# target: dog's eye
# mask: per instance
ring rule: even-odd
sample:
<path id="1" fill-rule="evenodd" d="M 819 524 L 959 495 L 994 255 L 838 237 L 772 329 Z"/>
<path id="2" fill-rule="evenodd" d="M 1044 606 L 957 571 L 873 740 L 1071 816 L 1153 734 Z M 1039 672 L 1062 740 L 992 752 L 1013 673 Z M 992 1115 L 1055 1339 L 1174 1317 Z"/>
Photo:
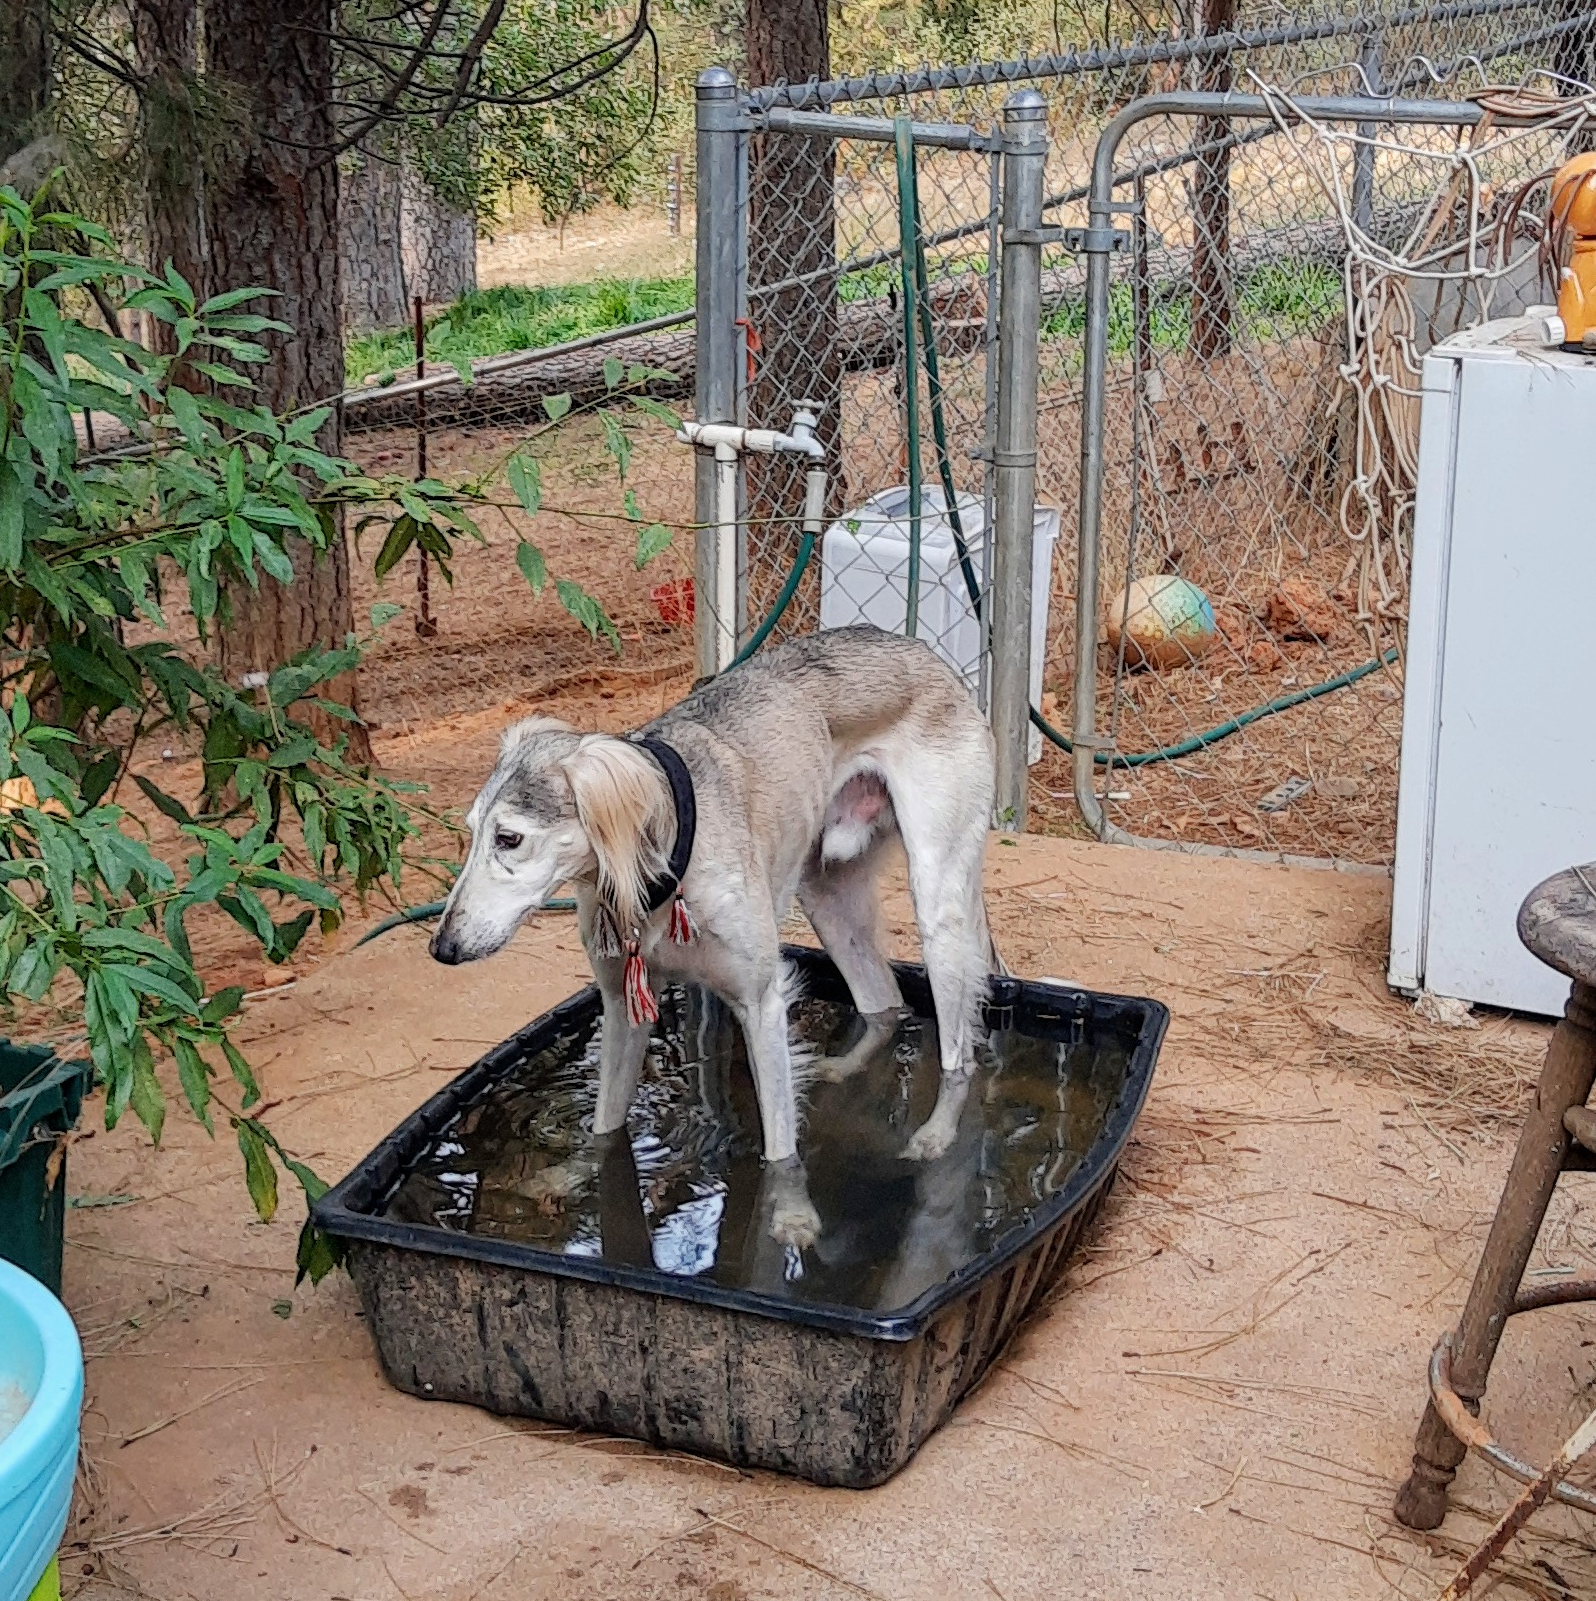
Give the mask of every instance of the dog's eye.
<path id="1" fill-rule="evenodd" d="M 524 837 L 521 833 L 508 830 L 500 829 L 495 834 L 495 848 L 501 851 L 510 852 L 516 850 L 522 845 Z"/>

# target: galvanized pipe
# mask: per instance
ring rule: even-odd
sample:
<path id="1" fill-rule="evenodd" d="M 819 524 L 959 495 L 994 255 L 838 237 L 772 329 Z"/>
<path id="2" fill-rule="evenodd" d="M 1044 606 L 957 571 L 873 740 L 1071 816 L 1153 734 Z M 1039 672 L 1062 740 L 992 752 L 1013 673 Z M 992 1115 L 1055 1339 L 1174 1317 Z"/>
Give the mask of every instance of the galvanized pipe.
<path id="1" fill-rule="evenodd" d="M 1002 247 L 996 431 L 992 463 L 994 490 L 991 701 L 990 720 L 996 746 L 996 822 L 999 829 L 1024 832 L 1027 812 L 1031 631 L 1043 198 L 1048 147 L 1045 99 L 1038 91 L 1025 89 L 1008 98 L 1003 109 Z"/>
<path id="2" fill-rule="evenodd" d="M 750 120 L 755 129 L 814 137 L 861 140 L 890 143 L 895 139 L 895 120 L 802 111 L 774 109 L 753 115 Z M 918 146 L 981 151 L 993 149 L 997 141 L 975 128 L 959 124 L 913 122 L 911 126 L 913 143 Z"/>
<path id="3" fill-rule="evenodd" d="M 741 339 L 738 327 L 738 164 L 741 120 L 736 81 L 727 68 L 713 67 L 700 74 L 696 88 L 696 303 L 695 420 L 701 424 L 735 424 Z M 697 675 L 710 676 L 735 652 L 736 458 L 718 463 L 713 445 L 698 445 L 695 464 L 694 638 Z M 725 576 L 728 562 L 733 576 L 730 616 L 717 615 L 727 604 Z M 730 536 L 733 548 L 721 551 Z"/>
<path id="4" fill-rule="evenodd" d="M 1175 91 L 1134 100 L 1106 125 L 1095 148 L 1088 205 L 1086 309 L 1081 433 L 1073 743 L 1073 789 L 1084 821 L 1101 840 L 1131 838 L 1108 821 L 1094 786 L 1095 752 L 1101 748 L 1096 731 L 1097 652 L 1110 262 L 1115 245 L 1115 160 L 1124 137 L 1136 124 L 1162 115 L 1238 120 L 1316 120 L 1365 124 L 1388 123 L 1471 126 L 1483 119 L 1483 108 L 1471 102 L 1356 96 L 1265 96 L 1224 92 Z"/>

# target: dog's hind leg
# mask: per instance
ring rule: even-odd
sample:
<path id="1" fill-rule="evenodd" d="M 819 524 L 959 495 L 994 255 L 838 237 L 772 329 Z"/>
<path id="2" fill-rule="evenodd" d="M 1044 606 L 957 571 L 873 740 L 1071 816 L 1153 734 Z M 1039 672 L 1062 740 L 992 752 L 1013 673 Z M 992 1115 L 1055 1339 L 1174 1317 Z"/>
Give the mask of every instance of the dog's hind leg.
<path id="1" fill-rule="evenodd" d="M 888 779 L 908 859 L 910 889 L 938 1026 L 941 1076 L 936 1104 L 930 1118 L 910 1139 L 904 1153 L 909 1160 L 931 1160 L 943 1154 L 953 1142 L 974 1069 L 976 1033 L 992 955 L 982 896 L 982 874 L 991 796 L 990 778 L 950 784 L 949 769 L 967 766 L 942 752 L 935 762 L 906 758 Z M 967 771 L 982 775 L 982 763 L 972 760 Z"/>
<path id="2" fill-rule="evenodd" d="M 905 1010 L 896 975 L 880 947 L 878 876 L 882 851 L 878 842 L 858 858 L 828 866 L 816 865 L 799 884 L 798 899 L 813 928 L 847 984 L 856 1008 L 865 1022 L 865 1036 L 842 1056 L 817 1059 L 816 1075 L 834 1083 L 861 1071 L 894 1037 Z"/>

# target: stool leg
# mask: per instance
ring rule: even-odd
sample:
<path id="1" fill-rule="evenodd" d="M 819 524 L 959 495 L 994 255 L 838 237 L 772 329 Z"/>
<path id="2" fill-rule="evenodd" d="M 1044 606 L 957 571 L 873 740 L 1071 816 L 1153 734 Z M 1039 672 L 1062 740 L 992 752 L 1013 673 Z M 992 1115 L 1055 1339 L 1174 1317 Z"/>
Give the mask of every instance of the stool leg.
<path id="1" fill-rule="evenodd" d="M 1472 1406 L 1483 1396 L 1489 1371 L 1570 1144 L 1561 1118 L 1568 1107 L 1585 1103 L 1596 1080 L 1596 990 L 1577 981 L 1550 1044 L 1537 1088 L 1460 1322 L 1453 1338 L 1451 1377 L 1456 1392 Z M 1438 1527 L 1446 1515 L 1448 1489 L 1467 1450 L 1443 1423 L 1431 1401 L 1417 1431 L 1411 1473 L 1396 1495 L 1394 1513 L 1405 1526 L 1426 1531 Z"/>

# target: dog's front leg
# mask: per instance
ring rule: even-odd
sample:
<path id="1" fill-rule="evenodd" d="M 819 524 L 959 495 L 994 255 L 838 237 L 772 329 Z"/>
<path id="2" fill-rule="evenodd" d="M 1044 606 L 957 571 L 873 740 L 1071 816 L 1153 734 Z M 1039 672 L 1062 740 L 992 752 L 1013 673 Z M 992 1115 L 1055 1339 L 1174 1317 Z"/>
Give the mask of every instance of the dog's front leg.
<path id="1" fill-rule="evenodd" d="M 764 1160 L 768 1166 L 778 1166 L 787 1182 L 776 1185 L 770 1228 L 771 1237 L 783 1245 L 803 1249 L 813 1244 L 820 1233 L 820 1219 L 809 1197 L 797 1151 L 797 1115 L 787 1002 L 780 966 L 752 1001 L 733 1005 L 747 1042 L 762 1122 Z"/>
<path id="2" fill-rule="evenodd" d="M 623 1128 L 635 1093 L 653 1026 L 631 1024 L 624 996 L 624 963 L 617 959 L 602 958 L 592 962 L 603 1005 L 599 1082 L 593 1129 L 595 1135 L 607 1135 Z"/>

